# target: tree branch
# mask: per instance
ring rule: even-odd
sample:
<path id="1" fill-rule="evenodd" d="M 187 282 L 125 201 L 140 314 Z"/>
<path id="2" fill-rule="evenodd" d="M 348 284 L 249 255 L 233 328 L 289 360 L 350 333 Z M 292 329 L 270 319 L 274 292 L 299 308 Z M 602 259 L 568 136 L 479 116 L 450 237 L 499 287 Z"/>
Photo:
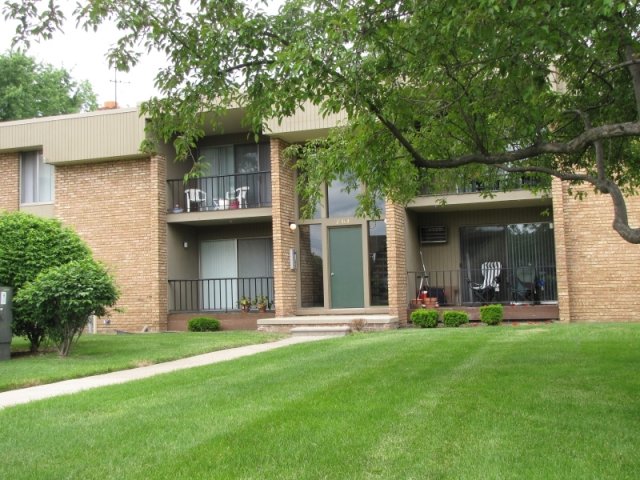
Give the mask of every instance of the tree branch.
<path id="1" fill-rule="evenodd" d="M 610 179 L 605 179 L 597 178 L 584 174 L 561 172 L 549 168 L 533 166 L 515 167 L 511 167 L 504 165 L 496 165 L 496 168 L 511 173 L 544 173 L 555 177 L 565 181 L 583 181 L 591 184 L 597 188 L 601 193 L 610 195 L 612 199 L 614 210 L 614 217 L 612 225 L 613 229 L 626 241 L 633 244 L 640 244 L 640 227 L 633 228 L 629 225 L 627 208 L 624 196 L 618 185 Z"/>
<path id="2" fill-rule="evenodd" d="M 640 122 L 628 122 L 624 123 L 605 125 L 588 129 L 581 134 L 569 141 L 564 143 L 552 142 L 533 145 L 517 150 L 493 154 L 487 154 L 475 153 L 445 160 L 427 161 L 423 163 L 414 163 L 417 167 L 426 168 L 454 168 L 474 163 L 489 165 L 502 164 L 516 162 L 549 154 L 556 155 L 563 155 L 581 153 L 590 145 L 599 140 L 614 138 L 640 136 Z"/>

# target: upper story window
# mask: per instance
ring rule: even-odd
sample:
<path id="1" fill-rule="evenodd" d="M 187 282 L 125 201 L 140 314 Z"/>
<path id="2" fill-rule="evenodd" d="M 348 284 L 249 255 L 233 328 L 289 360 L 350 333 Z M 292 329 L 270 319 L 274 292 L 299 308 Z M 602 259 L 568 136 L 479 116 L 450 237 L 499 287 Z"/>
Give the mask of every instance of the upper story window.
<path id="1" fill-rule="evenodd" d="M 43 156 L 41 151 L 34 151 L 30 152 L 23 152 L 21 155 L 20 183 L 21 191 L 21 204 L 40 203 L 52 203 L 54 196 L 54 166 L 44 163 Z"/>
<path id="2" fill-rule="evenodd" d="M 263 143 L 259 144 L 232 145 L 220 146 L 204 146 L 200 147 L 200 154 L 203 158 L 203 161 L 209 165 L 209 170 L 205 171 L 204 175 L 219 176 L 241 174 L 245 174 L 270 171 L 270 147 L 268 143 Z"/>

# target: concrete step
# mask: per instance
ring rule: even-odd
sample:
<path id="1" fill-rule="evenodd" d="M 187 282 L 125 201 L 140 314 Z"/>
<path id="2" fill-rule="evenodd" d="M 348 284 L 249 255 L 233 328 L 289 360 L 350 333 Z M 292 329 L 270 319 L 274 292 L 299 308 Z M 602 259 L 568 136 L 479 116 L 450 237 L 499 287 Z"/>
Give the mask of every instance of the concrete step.
<path id="1" fill-rule="evenodd" d="M 351 333 L 351 328 L 348 326 L 301 326 L 291 328 L 290 332 L 292 336 L 344 336 Z"/>

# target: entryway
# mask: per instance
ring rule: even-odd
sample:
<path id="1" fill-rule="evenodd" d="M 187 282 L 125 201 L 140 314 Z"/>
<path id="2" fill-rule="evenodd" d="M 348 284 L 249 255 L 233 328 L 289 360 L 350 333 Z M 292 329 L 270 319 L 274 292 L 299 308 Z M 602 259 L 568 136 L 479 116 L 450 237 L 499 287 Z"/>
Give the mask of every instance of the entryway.
<path id="1" fill-rule="evenodd" d="M 329 239 L 330 273 L 331 308 L 364 308 L 364 287 L 362 237 L 361 225 L 344 227 L 333 227 L 328 229 Z"/>

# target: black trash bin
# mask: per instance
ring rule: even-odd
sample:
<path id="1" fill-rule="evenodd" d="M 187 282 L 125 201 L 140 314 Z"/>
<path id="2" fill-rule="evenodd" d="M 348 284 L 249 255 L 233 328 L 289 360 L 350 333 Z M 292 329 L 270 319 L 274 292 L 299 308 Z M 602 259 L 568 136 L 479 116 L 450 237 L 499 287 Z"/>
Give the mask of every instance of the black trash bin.
<path id="1" fill-rule="evenodd" d="M 0 286 L 0 360 L 6 360 L 10 359 L 10 347 L 12 336 L 11 324 L 12 322 L 12 289 L 9 287 L 4 287 Z"/>

